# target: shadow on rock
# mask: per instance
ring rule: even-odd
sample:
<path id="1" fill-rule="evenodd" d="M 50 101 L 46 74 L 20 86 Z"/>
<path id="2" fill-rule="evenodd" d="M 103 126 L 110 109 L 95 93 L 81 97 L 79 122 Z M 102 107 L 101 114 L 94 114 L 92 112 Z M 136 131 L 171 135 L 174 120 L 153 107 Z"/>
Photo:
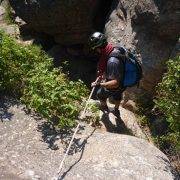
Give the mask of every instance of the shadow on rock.
<path id="1" fill-rule="evenodd" d="M 62 143 L 67 144 L 70 140 L 72 133 L 72 131 L 71 130 L 64 132 L 66 131 L 61 131 L 56 129 L 53 123 L 49 122 L 43 122 L 45 121 L 38 123 L 37 130 L 38 128 L 38 131 L 42 133 L 42 140 L 46 143 L 48 144 L 48 148 L 52 149 L 53 150 L 58 150 L 59 148 L 57 144 L 56 143 L 57 140 L 61 140 Z"/>
<path id="2" fill-rule="evenodd" d="M 63 173 L 62 175 L 58 177 L 58 180 L 60 180 L 64 179 L 68 172 L 82 159 L 85 148 L 85 146 L 87 142 L 88 139 L 92 136 L 96 129 L 95 129 L 91 132 L 92 133 L 85 138 L 86 139 L 81 140 L 80 138 L 78 139 L 74 139 L 74 143 L 73 143 L 69 152 L 69 155 L 72 155 L 77 152 L 81 152 L 78 160 L 68 168 L 69 169 L 64 172 Z"/>
<path id="3" fill-rule="evenodd" d="M 10 107 L 14 106 L 15 105 L 19 105 L 19 102 L 16 100 L 4 97 L 0 97 L 0 119 L 3 123 L 5 121 L 9 121 L 11 120 L 13 115 L 15 115 L 11 112 L 9 112 Z"/>
<path id="4" fill-rule="evenodd" d="M 119 117 L 115 117 L 114 115 L 113 121 L 115 122 L 112 122 L 112 118 L 111 118 L 110 114 L 104 113 L 101 118 L 101 120 L 105 127 L 108 132 L 114 133 L 125 134 L 129 135 L 133 135 L 132 131 L 128 128 L 127 128 L 125 124 L 119 115 Z"/>
<path id="5" fill-rule="evenodd" d="M 42 140 L 46 143 L 48 144 L 48 148 L 52 149 L 53 150 L 58 150 L 59 148 L 57 144 L 55 143 L 59 140 L 60 140 L 62 144 L 63 144 L 65 148 L 64 149 L 64 153 L 68 147 L 69 144 L 72 138 L 74 131 L 73 129 L 65 130 L 56 129 L 54 123 L 50 122 L 40 122 L 37 127 L 38 131 L 42 133 Z M 77 138 L 75 137 L 72 144 L 70 149 L 68 155 L 72 155 L 78 152 L 82 151 L 82 148 L 89 137 L 94 133 L 95 129 L 94 130 L 87 138 L 85 138 L 82 142 L 82 139 L 81 138 Z M 80 125 L 77 134 L 80 135 L 82 134 L 82 132 L 85 128 L 85 126 L 84 125 Z"/>
<path id="6" fill-rule="evenodd" d="M 164 162 L 165 166 L 164 171 L 169 172 L 170 169 L 170 171 L 174 177 L 172 178 L 175 180 L 179 180 L 180 178 L 180 173 L 176 171 L 167 159 L 161 156 L 156 156 L 157 158 L 162 160 Z"/>
<path id="7" fill-rule="evenodd" d="M 56 130 L 54 125 L 51 123 L 45 122 L 43 122 L 38 125 L 38 132 L 39 130 L 42 134 L 42 137 L 43 141 L 47 143 L 49 148 L 53 150 L 57 150 L 59 149 L 58 145 L 55 144 L 57 140 L 61 140 L 61 143 L 65 146 L 64 150 L 64 154 L 65 154 L 67 150 L 71 140 L 74 133 L 74 131 L 73 130 L 65 131 Z M 64 179 L 64 178 L 71 169 L 82 159 L 85 147 L 86 144 L 88 139 L 92 136 L 96 129 L 95 127 L 90 134 L 82 138 L 78 135 L 81 135 L 85 128 L 85 126 L 81 124 L 77 133 L 78 137 L 75 137 L 73 141 L 69 150 L 68 155 L 73 155 L 80 152 L 79 159 L 74 162 L 67 170 L 59 172 L 59 175 L 58 180 Z"/>

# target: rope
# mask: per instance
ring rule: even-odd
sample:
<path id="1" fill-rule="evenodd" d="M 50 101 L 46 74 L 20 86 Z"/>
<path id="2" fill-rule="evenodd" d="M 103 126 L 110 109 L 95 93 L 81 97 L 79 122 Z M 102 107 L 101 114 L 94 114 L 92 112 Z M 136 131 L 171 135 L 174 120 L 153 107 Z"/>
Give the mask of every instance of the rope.
<path id="1" fill-rule="evenodd" d="M 60 167 L 59 165 L 59 170 L 58 175 L 60 175 L 62 168 L 63 164 L 68 153 L 70 149 L 72 143 L 74 139 L 75 135 L 77 132 L 80 125 L 80 123 L 78 123 L 78 124 L 73 135 L 68 147 L 62 161 L 61 162 Z"/>
<path id="2" fill-rule="evenodd" d="M 60 175 L 64 161 L 65 161 L 66 157 L 68 154 L 72 143 L 75 137 L 75 135 L 77 132 L 79 128 L 80 124 L 79 122 L 78 124 L 73 135 L 68 147 L 64 156 L 61 162 L 59 167 L 58 176 Z M 87 101 L 84 109 L 81 116 L 84 116 L 85 112 L 86 112 L 87 106 L 89 102 L 89 100 L 90 100 L 95 88 L 95 86 L 94 86 L 91 91 L 91 92 Z M 98 77 L 95 82 L 96 82 L 100 79 Z"/>
<path id="3" fill-rule="evenodd" d="M 87 107 L 88 104 L 90 99 L 91 99 L 91 97 L 94 91 L 95 87 L 93 87 L 93 88 L 88 99 L 84 109 L 81 116 L 83 116 L 85 114 Z"/>
<path id="4" fill-rule="evenodd" d="M 90 99 L 91 99 L 91 97 L 94 91 L 96 86 L 95 85 L 92 89 L 86 104 L 82 114 L 81 116 L 83 116 L 85 114 L 87 107 L 88 104 Z M 96 83 L 97 83 L 100 77 L 98 77 L 95 82 Z"/>

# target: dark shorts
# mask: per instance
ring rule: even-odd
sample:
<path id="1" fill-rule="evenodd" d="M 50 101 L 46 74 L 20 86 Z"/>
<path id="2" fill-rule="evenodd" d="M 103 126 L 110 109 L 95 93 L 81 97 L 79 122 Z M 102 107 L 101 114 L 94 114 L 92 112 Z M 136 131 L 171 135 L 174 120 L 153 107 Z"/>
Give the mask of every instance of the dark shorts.
<path id="1" fill-rule="evenodd" d="M 108 98 L 111 97 L 116 101 L 117 101 L 121 100 L 122 96 L 122 94 L 125 89 L 110 90 L 107 89 L 103 87 L 100 87 L 97 92 L 97 98 L 100 100 L 104 101 Z"/>

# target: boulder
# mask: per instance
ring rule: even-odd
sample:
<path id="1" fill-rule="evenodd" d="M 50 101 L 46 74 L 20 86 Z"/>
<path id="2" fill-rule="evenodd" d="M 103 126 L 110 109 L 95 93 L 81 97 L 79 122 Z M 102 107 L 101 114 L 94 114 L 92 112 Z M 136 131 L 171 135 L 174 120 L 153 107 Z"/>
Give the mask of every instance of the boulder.
<path id="1" fill-rule="evenodd" d="M 132 136 L 107 133 L 102 134 L 100 133 L 94 133 L 88 140 L 84 150 L 77 160 L 74 156 L 68 157 L 68 161 L 74 161 L 74 166 L 70 163 L 66 161 L 64 172 L 64 179 L 70 180 L 81 179 L 91 180 L 92 179 L 104 179 L 108 180 L 113 179 L 123 180 L 144 179 L 148 180 L 152 179 L 157 180 L 172 180 L 174 179 L 169 161 L 165 155 L 155 147 L 146 141 Z"/>
<path id="2" fill-rule="evenodd" d="M 17 38 L 19 37 L 20 33 L 18 25 L 14 24 L 7 25 L 6 23 L 2 23 L 0 29 L 1 30 L 2 30 L 9 35 L 14 37 Z"/>
<path id="3" fill-rule="evenodd" d="M 173 169 L 167 157 L 158 149 L 153 145 L 142 139 L 127 135 L 106 132 L 102 132 L 102 130 L 93 128 L 85 123 L 81 122 L 79 130 L 70 149 L 69 154 L 66 158 L 59 179 L 66 179 L 70 180 L 77 179 L 84 179 L 88 180 L 97 179 L 105 179 L 132 180 L 136 179 L 149 180 L 173 180 L 174 178 Z M 46 120 L 41 119 L 33 114 L 28 114 L 24 111 L 25 107 L 20 103 L 13 99 L 1 98 L 0 101 L 0 152 L 1 156 L 0 159 L 1 164 L 0 171 L 0 179 L 37 179 L 50 180 L 55 176 L 57 179 L 57 174 L 66 149 L 69 144 L 72 134 L 55 131 L 52 127 L 47 124 Z M 122 120 L 126 121 L 127 118 L 122 110 Z"/>
<path id="4" fill-rule="evenodd" d="M 20 0 L 10 0 L 10 3 L 18 16 L 28 23 L 29 27 L 31 27 L 37 31 L 46 33 L 53 36 L 58 43 L 63 44 L 75 44 L 82 43 L 86 42 L 88 37 L 92 30 L 92 21 L 97 11 L 99 4 L 100 0 L 82 0 L 66 1 L 60 0 L 56 1 L 48 0 L 30 0 L 28 1 L 24 0 L 18 1 Z"/>
<path id="5" fill-rule="evenodd" d="M 2 22 L 4 18 L 5 12 L 5 8 L 1 6 L 0 7 L 0 22 Z"/>
<path id="6" fill-rule="evenodd" d="M 99 30 L 102 25 L 104 18 L 100 12 L 101 9 L 109 12 L 104 30 L 109 40 L 114 44 L 120 43 L 126 47 L 137 51 L 139 57 L 142 62 L 143 72 L 143 79 L 140 85 L 140 88 L 129 89 L 127 93 L 130 99 L 134 99 L 134 94 L 141 94 L 145 90 L 150 94 L 154 94 L 157 83 L 161 81 L 162 75 L 165 71 L 166 68 L 164 62 L 168 60 L 178 40 L 180 29 L 180 18 L 179 11 L 180 5 L 178 0 L 161 0 L 157 1 L 151 0 L 113 0 L 111 5 L 109 4 L 105 5 L 102 0 L 78 0 L 70 1 L 30 0 L 28 1 L 24 0 L 10 0 L 10 3 L 14 9 L 17 16 L 23 19 L 28 25 L 28 27 L 42 33 L 48 34 L 54 37 L 55 41 L 62 45 L 68 46 L 75 45 L 81 45 L 87 42 L 89 34 L 95 29 Z M 67 49 L 69 54 L 77 56 L 79 52 L 71 48 Z M 100 22 L 102 23 L 97 23 L 96 21 Z M 79 49 L 83 51 L 81 47 Z M 108 13 L 106 12 L 104 16 Z"/>
<path id="7" fill-rule="evenodd" d="M 170 56 L 173 49 L 176 44 L 177 40 L 180 31 L 179 12 L 178 14 L 180 5 L 178 0 L 157 1 L 149 0 L 121 0 L 119 1 L 114 1 L 113 7 L 109 17 L 106 23 L 105 30 L 108 40 L 115 44 L 120 43 L 128 48 L 130 48 L 137 51 L 139 56 L 142 61 L 142 65 L 143 69 L 144 77 L 141 84 L 141 88 L 146 90 L 153 94 L 154 88 L 161 79 L 163 73 L 165 68 L 163 64 Z"/>
<path id="8" fill-rule="evenodd" d="M 130 111 L 120 106 L 119 108 L 120 114 L 120 116 L 118 117 L 114 115 L 114 104 L 112 104 L 108 102 L 109 113 L 108 114 L 104 114 L 101 110 L 100 113 L 100 118 L 101 130 L 104 130 L 110 132 L 118 133 L 122 134 L 133 135 L 142 139 L 149 139 L 150 138 L 145 135 L 138 123 L 139 120 L 138 119 L 133 112 Z"/>

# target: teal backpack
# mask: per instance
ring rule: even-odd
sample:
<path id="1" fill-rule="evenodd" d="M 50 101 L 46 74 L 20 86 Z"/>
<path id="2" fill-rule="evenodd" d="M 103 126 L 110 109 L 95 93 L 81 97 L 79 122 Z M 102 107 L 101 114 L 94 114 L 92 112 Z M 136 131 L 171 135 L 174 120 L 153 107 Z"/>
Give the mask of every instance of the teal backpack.
<path id="1" fill-rule="evenodd" d="M 142 76 L 142 68 L 140 62 L 139 62 L 135 52 L 132 52 L 121 46 L 116 46 L 112 52 L 110 53 L 109 57 L 115 57 L 122 61 L 123 61 L 123 75 L 122 86 L 123 88 L 130 87 L 135 86 L 133 85 L 138 85 L 140 80 L 141 80 Z"/>

